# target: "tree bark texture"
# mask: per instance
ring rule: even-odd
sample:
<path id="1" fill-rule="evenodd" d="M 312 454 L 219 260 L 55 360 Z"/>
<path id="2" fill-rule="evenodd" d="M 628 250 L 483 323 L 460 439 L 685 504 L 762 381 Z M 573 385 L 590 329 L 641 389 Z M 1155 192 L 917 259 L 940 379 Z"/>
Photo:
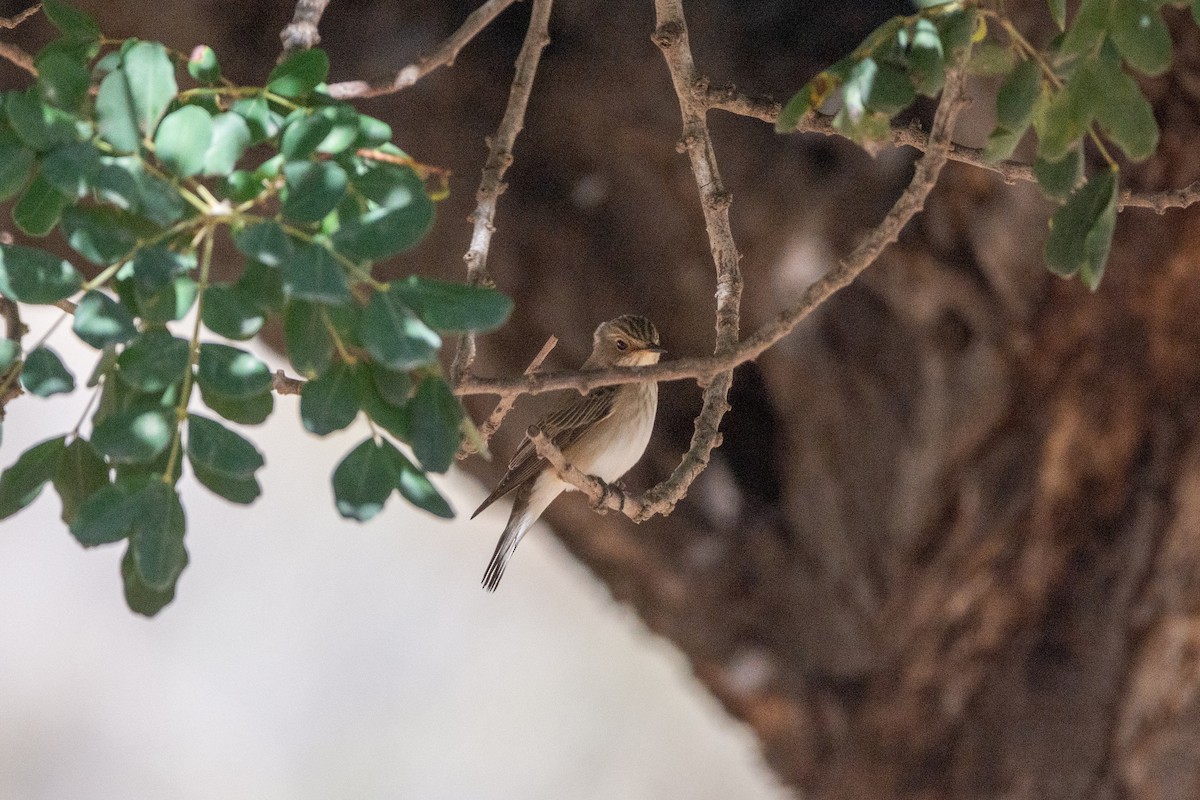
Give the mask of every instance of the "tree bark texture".
<path id="1" fill-rule="evenodd" d="M 1183 800 L 1200 796 L 1200 253 L 1200 211 L 1121 213 L 1106 278 L 1095 294 L 1046 274 L 1040 253 L 1052 207 L 1031 185 L 1008 186 L 989 173 L 951 164 L 919 218 L 875 266 L 760 360 L 737 370 L 721 449 L 674 515 L 636 526 L 618 515 L 597 516 L 577 497 L 560 500 L 546 516 L 562 540 L 650 629 L 674 642 L 728 712 L 752 727 L 772 768 L 806 798 L 990 798 Z M 562 339 L 548 367 L 581 364 L 596 323 L 622 313 L 649 314 L 673 355 L 712 351 L 713 270 L 693 179 L 676 147 L 680 122 L 669 78 L 652 42 L 653 10 L 649 0 L 560 1 L 500 207 L 488 266 L 518 309 L 505 329 L 481 338 L 478 372 L 519 373 L 551 332 Z M 710 113 L 744 269 L 743 332 L 769 319 L 881 218 L 910 175 L 913 152 L 886 150 L 874 158 L 838 139 L 775 135 L 765 124 Z M 395 124 L 398 142 L 420 161 L 453 169 L 452 191 L 431 238 L 394 268 L 461 280 L 484 141 L 500 117 L 529 6 L 519 3 L 444 68 L 404 93 L 360 105 Z M 686 4 L 698 68 L 714 82 L 783 99 L 903 4 L 697 1 Z M 320 29 L 338 79 L 378 77 L 409 62 L 453 31 L 474 3 L 332 2 Z M 1146 83 L 1164 132 L 1158 155 L 1124 173 L 1138 191 L 1180 187 L 1200 177 L 1200 33 L 1184 14 L 1171 14 L 1177 62 L 1166 76 Z M 210 40 L 235 78 L 255 80 L 272 64 L 291 5 L 264 0 L 209 9 Z M 639 489 L 666 475 L 686 447 L 701 395 L 696 385 L 664 385 L 655 440 L 627 483 Z M 545 399 L 524 399 L 492 445 L 498 459 L 465 466 L 490 484 Z M 105 26 L 111 35 L 165 36 L 183 50 L 195 43 L 197 28 L 163 33 L 157 16 Z M 977 146 L 986 134 L 989 84 L 970 87 L 981 102 L 960 129 L 957 140 Z M 1035 41 L 1053 35 L 1044 2 L 1008 2 Z M 469 406 L 480 419 L 491 406 L 476 397 Z M 480 541 L 480 574 L 493 543 Z M 522 581 L 519 559 L 507 580 Z"/>

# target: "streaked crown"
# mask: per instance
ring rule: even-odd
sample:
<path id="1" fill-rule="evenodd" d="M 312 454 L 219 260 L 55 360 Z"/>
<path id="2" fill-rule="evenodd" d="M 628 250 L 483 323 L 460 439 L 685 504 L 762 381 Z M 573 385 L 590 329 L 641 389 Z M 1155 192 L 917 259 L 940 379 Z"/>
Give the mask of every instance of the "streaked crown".
<path id="1" fill-rule="evenodd" d="M 594 335 L 593 351 L 585 367 L 609 365 L 635 366 L 657 363 L 664 350 L 660 346 L 659 333 L 653 324 L 644 317 L 636 315 L 624 315 L 598 325 Z"/>

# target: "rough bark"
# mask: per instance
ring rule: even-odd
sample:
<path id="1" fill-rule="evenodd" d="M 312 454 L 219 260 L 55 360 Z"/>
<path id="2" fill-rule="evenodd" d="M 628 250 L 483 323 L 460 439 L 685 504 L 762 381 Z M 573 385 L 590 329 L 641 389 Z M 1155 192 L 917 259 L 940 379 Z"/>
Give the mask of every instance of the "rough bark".
<path id="1" fill-rule="evenodd" d="M 821 798 L 1192 798 L 1200 791 L 1200 357 L 1200 212 L 1124 211 L 1105 282 L 1097 294 L 1045 274 L 1040 251 L 1050 206 L 1030 186 L 1010 186 L 979 170 L 952 165 L 920 217 L 878 264 L 761 360 L 737 370 L 721 449 L 674 515 L 635 527 L 621 516 L 597 516 L 576 498 L 561 500 L 547 516 L 560 538 L 653 630 L 675 643 L 730 714 L 754 728 L 771 768 L 807 796 Z M 517 374 L 552 332 L 562 340 L 550 364 L 577 366 L 596 322 L 626 312 L 649 313 L 675 355 L 711 353 L 713 280 L 700 209 L 685 157 L 675 151 L 680 124 L 668 76 L 653 43 L 650 1 L 560 2 L 500 210 L 488 267 L 519 309 L 510 326 L 479 341 L 479 372 Z M 820 137 L 777 137 L 762 122 L 710 114 L 743 260 L 743 329 L 751 330 L 826 269 L 881 217 L 909 175 L 913 153 L 887 150 L 874 160 L 846 143 Z M 395 123 L 400 140 L 418 159 L 454 169 L 453 189 L 432 239 L 395 267 L 460 278 L 485 136 L 496 127 L 528 9 L 507 10 L 455 62 L 402 94 L 364 105 Z M 891 11 L 876 4 L 723 3 L 712 0 L 687 4 L 700 72 L 756 93 L 784 97 Z M 340 79 L 382 76 L 434 47 L 474 5 L 412 2 L 399 18 L 392 3 L 334 4 L 320 28 Z M 1130 173 L 1143 191 L 1180 187 L 1199 177 L 1200 34 L 1182 15 L 1172 15 L 1178 61 L 1171 73 L 1148 84 L 1164 133 L 1159 155 Z M 291 5 L 264 1 L 211 10 L 224 64 L 246 79 L 268 70 Z M 687 443 L 701 391 L 679 382 L 664 387 L 656 438 L 629 484 L 647 486 L 672 468 Z M 492 449 L 507 455 L 543 400 L 523 401 Z M 498 477 L 502 461 L 467 465 L 488 482 Z M 961 140 L 977 145 L 983 122 L 960 129 Z M 1046 25 L 1039 3 L 1028 2 L 1030 26 Z M 480 542 L 480 570 L 492 545 Z"/>

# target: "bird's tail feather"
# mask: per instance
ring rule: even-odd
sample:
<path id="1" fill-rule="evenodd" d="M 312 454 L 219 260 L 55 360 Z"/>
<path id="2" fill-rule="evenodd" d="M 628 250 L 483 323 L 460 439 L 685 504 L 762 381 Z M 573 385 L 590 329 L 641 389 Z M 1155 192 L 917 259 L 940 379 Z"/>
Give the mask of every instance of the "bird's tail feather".
<path id="1" fill-rule="evenodd" d="M 509 562 L 513 555 L 521 538 L 532 522 L 527 513 L 514 513 L 508 523 L 498 542 L 493 555 L 484 574 L 482 581 L 483 588 L 489 592 L 495 592 Z"/>

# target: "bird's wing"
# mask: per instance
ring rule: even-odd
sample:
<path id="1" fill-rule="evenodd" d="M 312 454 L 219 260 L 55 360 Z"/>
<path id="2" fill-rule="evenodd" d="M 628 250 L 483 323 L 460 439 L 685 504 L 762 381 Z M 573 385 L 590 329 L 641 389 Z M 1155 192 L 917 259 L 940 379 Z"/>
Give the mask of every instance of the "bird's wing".
<path id="1" fill-rule="evenodd" d="M 561 451 L 573 443 L 594 424 L 613 414 L 614 400 L 618 386 L 599 387 L 541 419 L 538 424 L 539 428 Z M 538 455 L 530 439 L 526 437 L 518 448 L 509 464 L 508 470 L 494 490 L 475 511 L 471 518 L 477 515 L 497 500 L 533 478 L 545 467 L 547 462 Z"/>

